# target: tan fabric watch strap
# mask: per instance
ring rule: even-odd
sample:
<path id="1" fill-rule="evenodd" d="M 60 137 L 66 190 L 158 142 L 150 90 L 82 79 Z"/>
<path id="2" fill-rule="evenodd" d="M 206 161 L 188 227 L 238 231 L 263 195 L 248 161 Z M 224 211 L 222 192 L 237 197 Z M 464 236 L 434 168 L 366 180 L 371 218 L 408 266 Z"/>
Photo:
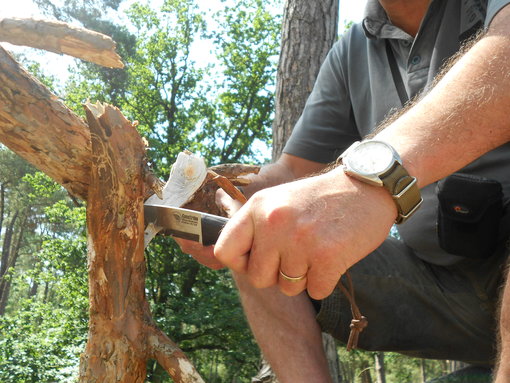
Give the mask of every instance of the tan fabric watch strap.
<path id="1" fill-rule="evenodd" d="M 384 186 L 390 193 L 396 204 L 398 211 L 398 216 L 395 222 L 397 224 L 405 222 L 418 208 L 421 205 L 422 201 L 421 195 L 416 182 L 416 178 L 410 176 L 403 166 L 396 162 L 395 165 L 384 175 L 379 176 Z"/>

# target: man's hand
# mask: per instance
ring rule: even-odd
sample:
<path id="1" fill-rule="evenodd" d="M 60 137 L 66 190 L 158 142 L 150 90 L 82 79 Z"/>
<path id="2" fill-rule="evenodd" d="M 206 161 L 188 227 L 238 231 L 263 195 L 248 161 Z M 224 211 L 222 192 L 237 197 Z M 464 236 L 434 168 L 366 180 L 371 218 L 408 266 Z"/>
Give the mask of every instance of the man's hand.
<path id="1" fill-rule="evenodd" d="M 396 207 L 387 190 L 365 184 L 347 177 L 340 168 L 328 173 L 263 190 L 257 193 L 234 216 L 224 229 L 214 249 L 215 259 L 236 272 L 247 274 L 248 278 L 255 287 L 263 288 L 278 284 L 281 290 L 288 295 L 295 295 L 306 289 L 312 298 L 321 299 L 329 295 L 333 290 L 341 275 L 351 266 L 379 246 L 385 239 L 396 216 Z M 295 277 L 306 275 L 304 279 L 292 282 L 281 276 L 280 270 L 288 276 Z"/>

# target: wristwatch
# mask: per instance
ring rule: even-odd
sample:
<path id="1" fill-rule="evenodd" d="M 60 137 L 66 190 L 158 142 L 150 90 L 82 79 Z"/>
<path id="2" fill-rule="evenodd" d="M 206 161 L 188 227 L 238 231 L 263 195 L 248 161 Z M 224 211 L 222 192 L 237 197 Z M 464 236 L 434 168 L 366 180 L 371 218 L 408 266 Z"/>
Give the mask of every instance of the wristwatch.
<path id="1" fill-rule="evenodd" d="M 411 176 L 402 165 L 402 161 L 400 157 L 393 147 L 386 142 L 375 140 L 364 140 L 366 141 L 356 142 L 349 147 L 346 151 L 339 156 L 337 162 L 341 164 L 346 174 L 371 185 L 383 187 L 389 191 L 397 207 L 398 213 L 395 223 L 400 224 L 404 222 L 414 214 L 420 206 L 423 200 L 417 185 L 416 178 Z"/>

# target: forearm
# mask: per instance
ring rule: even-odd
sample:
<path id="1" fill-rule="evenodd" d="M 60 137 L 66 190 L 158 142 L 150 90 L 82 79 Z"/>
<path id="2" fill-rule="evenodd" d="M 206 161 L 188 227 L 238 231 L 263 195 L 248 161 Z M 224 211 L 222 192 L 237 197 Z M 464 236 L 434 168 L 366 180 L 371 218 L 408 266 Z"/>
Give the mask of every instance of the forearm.
<path id="1" fill-rule="evenodd" d="M 276 162 L 262 167 L 258 175 L 250 178 L 252 183 L 243 189 L 244 192 L 247 197 L 249 197 L 259 190 L 289 182 L 294 180 L 322 170 L 326 165 L 311 161 L 284 153 Z"/>
<path id="2" fill-rule="evenodd" d="M 486 35 L 482 38 L 454 65 L 428 94 L 408 111 L 376 136 L 392 144 L 402 156 L 404 164 L 411 174 L 417 177 L 421 187 L 433 182 L 463 167 L 488 151 L 501 145 L 510 140 L 510 126 L 508 114 L 510 107 L 510 14 L 510 7 L 506 6 L 494 19 Z"/>

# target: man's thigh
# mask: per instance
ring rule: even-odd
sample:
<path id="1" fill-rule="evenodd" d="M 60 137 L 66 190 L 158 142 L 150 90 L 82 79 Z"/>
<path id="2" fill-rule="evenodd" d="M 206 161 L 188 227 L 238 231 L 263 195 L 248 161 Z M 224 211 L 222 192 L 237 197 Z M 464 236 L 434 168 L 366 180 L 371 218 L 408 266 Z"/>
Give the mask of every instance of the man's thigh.
<path id="1" fill-rule="evenodd" d="M 427 264 L 414 255 L 410 249 L 397 240 L 389 239 L 380 248 L 350 269 L 356 300 L 362 314 L 368 318 L 368 327 L 361 333 L 358 344 L 360 348 L 368 350 L 391 351 L 424 358 L 460 360 L 473 363 L 491 364 L 495 357 L 496 309 L 498 290 L 505 256 L 494 256 L 485 261 L 471 261 L 461 265 L 449 268 Z M 331 296 L 321 302 L 321 308 L 317 318 L 323 329 L 344 343 L 349 335 L 349 325 L 352 318 L 349 303 L 337 288 Z"/>

